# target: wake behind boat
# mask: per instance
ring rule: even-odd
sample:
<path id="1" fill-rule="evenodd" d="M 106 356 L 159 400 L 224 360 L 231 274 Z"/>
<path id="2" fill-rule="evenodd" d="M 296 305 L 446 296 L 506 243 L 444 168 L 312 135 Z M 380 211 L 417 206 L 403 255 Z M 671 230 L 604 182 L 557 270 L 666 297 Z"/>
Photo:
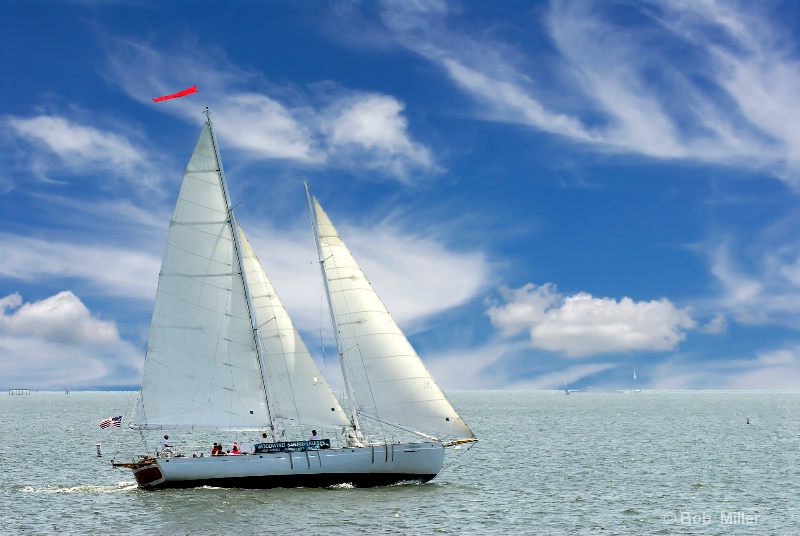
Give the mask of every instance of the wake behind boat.
<path id="1" fill-rule="evenodd" d="M 254 445 L 253 452 L 230 456 L 185 456 L 167 448 L 113 466 L 131 468 L 140 488 L 188 487 L 204 485 L 256 488 L 307 486 L 312 487 L 349 483 L 359 487 L 391 484 L 399 481 L 432 479 L 442 470 L 446 446 L 477 441 L 389 314 L 317 200 L 305 191 L 347 397 L 347 410 L 334 395 L 280 301 L 233 212 L 213 126 L 207 110 L 207 119 L 188 165 L 170 226 L 158 285 L 139 397 L 131 429 L 167 431 L 264 432 L 270 440 Z M 286 441 L 280 431 L 286 422 L 310 428 L 337 428 L 347 432 L 338 446 L 329 439 Z M 400 433 L 415 434 L 419 441 L 394 440 Z"/>

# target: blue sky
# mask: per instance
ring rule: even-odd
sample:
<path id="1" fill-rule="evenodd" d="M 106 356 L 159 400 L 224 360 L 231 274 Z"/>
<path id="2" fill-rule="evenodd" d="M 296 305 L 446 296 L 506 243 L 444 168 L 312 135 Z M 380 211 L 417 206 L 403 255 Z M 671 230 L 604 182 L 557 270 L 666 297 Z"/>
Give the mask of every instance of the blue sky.
<path id="1" fill-rule="evenodd" d="M 444 389 L 493 389 L 630 389 L 635 368 L 640 388 L 795 389 L 800 385 L 800 110 L 800 5 L 794 2 L 587 2 L 566 0 L 547 2 L 251 2 L 47 1 L 7 3 L 1 20 L 0 153 L 0 387 L 43 389 L 138 387 L 168 221 L 207 106 L 211 107 L 236 213 L 293 319 L 335 386 L 336 365 L 301 182 L 306 178 L 396 319 Z M 197 84 L 199 94 L 155 104 L 150 99 Z"/>

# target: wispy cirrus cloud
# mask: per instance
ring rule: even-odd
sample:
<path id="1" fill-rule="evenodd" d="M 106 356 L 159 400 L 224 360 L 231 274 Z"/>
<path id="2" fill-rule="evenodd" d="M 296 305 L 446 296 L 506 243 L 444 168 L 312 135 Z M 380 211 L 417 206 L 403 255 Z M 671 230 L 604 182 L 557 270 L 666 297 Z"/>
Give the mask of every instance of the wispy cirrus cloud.
<path id="1" fill-rule="evenodd" d="M 51 181 L 58 180 L 66 174 L 93 177 L 99 176 L 120 178 L 149 189 L 154 188 L 158 181 L 158 174 L 146 149 L 124 134 L 55 113 L 47 113 L 28 116 L 6 116 L 1 119 L 6 136 L 12 140 L 18 161 L 40 179 Z"/>
<path id="2" fill-rule="evenodd" d="M 752 358 L 733 358 L 705 361 L 685 355 L 677 355 L 653 366 L 645 387 L 655 389 L 777 389 L 796 390 L 800 382 L 800 347 L 795 344 L 788 344 L 784 346 L 759 352 Z"/>
<path id="3" fill-rule="evenodd" d="M 459 25 L 459 12 L 444 2 L 424 3 L 384 2 L 380 21 L 395 43 L 419 54 L 440 67 L 453 83 L 475 101 L 477 114 L 488 120 L 521 124 L 603 150 L 667 160 L 689 160 L 765 170 L 798 187 L 800 183 L 800 134 L 790 126 L 799 122 L 793 96 L 800 92 L 800 65 L 781 38 L 781 22 L 763 6 L 736 2 L 657 2 L 597 4 L 567 0 L 554 0 L 543 18 L 527 20 L 531 24 L 543 24 L 549 32 L 554 50 L 531 58 L 493 32 L 482 36 Z M 625 22 L 625 16 L 646 21 L 634 27 Z M 570 95 L 568 108 L 562 94 Z"/>
<path id="4" fill-rule="evenodd" d="M 800 325 L 800 247 L 788 242 L 777 244 L 768 242 L 763 233 L 744 247 L 735 241 L 728 239 L 720 241 L 706 253 L 711 273 L 719 284 L 719 293 L 709 301 L 708 307 L 723 312 L 737 321 L 746 324 L 779 323 L 798 329 Z"/>
<path id="5" fill-rule="evenodd" d="M 344 223 L 336 225 L 348 246 L 396 321 L 409 333 L 417 331 L 426 319 L 475 299 L 493 280 L 492 266 L 482 252 L 453 250 L 436 238 L 410 235 L 386 223 L 367 228 Z M 273 231 L 270 227 L 259 226 L 247 235 L 256 250 L 271 253 L 260 258 L 279 295 L 296 323 L 310 332 L 319 333 L 321 319 L 327 318 L 327 305 L 322 302 L 323 290 L 319 268 L 307 224 L 303 223 L 289 230 Z"/>
<path id="6" fill-rule="evenodd" d="M 544 390 L 560 388 L 565 385 L 568 390 L 571 383 L 583 380 L 592 376 L 617 367 L 619 363 L 610 363 L 596 363 L 576 365 L 572 365 L 565 368 L 537 376 L 533 378 L 512 380 L 506 388 L 513 389 L 527 389 Z"/>
<path id="7" fill-rule="evenodd" d="M 34 281 L 42 279 L 52 280 L 67 279 L 79 280 L 85 285 L 111 296 L 139 299 L 152 299 L 155 292 L 161 258 L 141 251 L 100 244 L 94 245 L 55 241 L 0 233 L 0 239 L 6 253 L 0 257 L 0 277 L 13 280 Z"/>

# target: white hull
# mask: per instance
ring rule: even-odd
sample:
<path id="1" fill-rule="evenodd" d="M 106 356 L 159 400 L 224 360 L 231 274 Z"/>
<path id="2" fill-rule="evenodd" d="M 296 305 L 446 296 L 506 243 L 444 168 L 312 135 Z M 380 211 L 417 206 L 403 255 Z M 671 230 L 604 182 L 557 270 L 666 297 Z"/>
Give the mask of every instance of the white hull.
<path id="1" fill-rule="evenodd" d="M 157 458 L 123 466 L 131 467 L 139 486 L 145 489 L 179 487 L 214 486 L 264 489 L 279 487 L 323 487 L 338 484 L 350 483 L 357 487 L 366 487 L 391 484 L 402 481 L 416 480 L 427 481 L 436 476 L 443 467 L 444 445 L 437 442 L 425 442 L 369 446 L 358 448 L 349 448 L 194 458 L 190 457 Z"/>

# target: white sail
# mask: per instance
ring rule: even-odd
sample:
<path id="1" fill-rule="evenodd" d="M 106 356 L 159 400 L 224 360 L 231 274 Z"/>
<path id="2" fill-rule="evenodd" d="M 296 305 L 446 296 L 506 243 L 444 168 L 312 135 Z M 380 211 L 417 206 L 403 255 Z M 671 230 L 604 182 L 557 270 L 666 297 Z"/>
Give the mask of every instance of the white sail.
<path id="1" fill-rule="evenodd" d="M 187 167 L 176 207 L 171 222 L 160 275 L 151 325 L 139 404 L 133 424 L 134 428 L 159 429 L 265 429 L 270 423 L 265 388 L 262 379 L 240 266 L 236 254 L 232 228 L 218 160 L 213 143 L 210 124 L 206 123 Z"/>
<path id="2" fill-rule="evenodd" d="M 296 421 L 303 424 L 346 426 L 351 424 L 349 420 L 300 336 L 268 278 L 244 233 L 239 229 L 243 263 L 257 319 L 258 329 L 268 366 L 268 376 L 272 395 L 271 408 L 275 417 Z"/>
<path id="3" fill-rule="evenodd" d="M 359 413 L 382 421 L 458 438 L 475 438 L 472 433 L 437 384 L 405 336 L 390 315 L 317 200 L 313 199 L 321 252 L 333 308 L 339 330 L 346 373 L 357 397 L 356 406 Z"/>
<path id="4" fill-rule="evenodd" d="M 317 244 L 333 319 L 338 319 L 337 346 L 345 351 L 341 361 L 352 414 L 347 417 L 294 327 L 233 212 L 208 110 L 208 117 L 186 171 L 170 226 L 158 286 L 141 388 L 131 427 L 142 429 L 249 430 L 274 430 L 279 418 L 310 427 L 329 425 L 352 427 L 344 446 L 333 445 L 330 440 L 271 442 L 250 453 L 188 457 L 177 446 L 139 456 L 131 462 L 112 462 L 112 466 L 130 468 L 140 488 L 146 489 L 208 485 L 253 488 L 292 487 L 325 487 L 346 482 L 359 487 L 385 485 L 411 480 L 429 481 L 443 469 L 445 446 L 476 441 L 375 294 L 315 199 L 312 212 L 321 223 L 322 239 L 317 232 Z M 359 414 L 425 435 L 430 432 L 459 438 L 448 442 L 429 436 L 429 441 L 361 443 Z M 360 396 L 352 395 L 355 384 Z"/>

